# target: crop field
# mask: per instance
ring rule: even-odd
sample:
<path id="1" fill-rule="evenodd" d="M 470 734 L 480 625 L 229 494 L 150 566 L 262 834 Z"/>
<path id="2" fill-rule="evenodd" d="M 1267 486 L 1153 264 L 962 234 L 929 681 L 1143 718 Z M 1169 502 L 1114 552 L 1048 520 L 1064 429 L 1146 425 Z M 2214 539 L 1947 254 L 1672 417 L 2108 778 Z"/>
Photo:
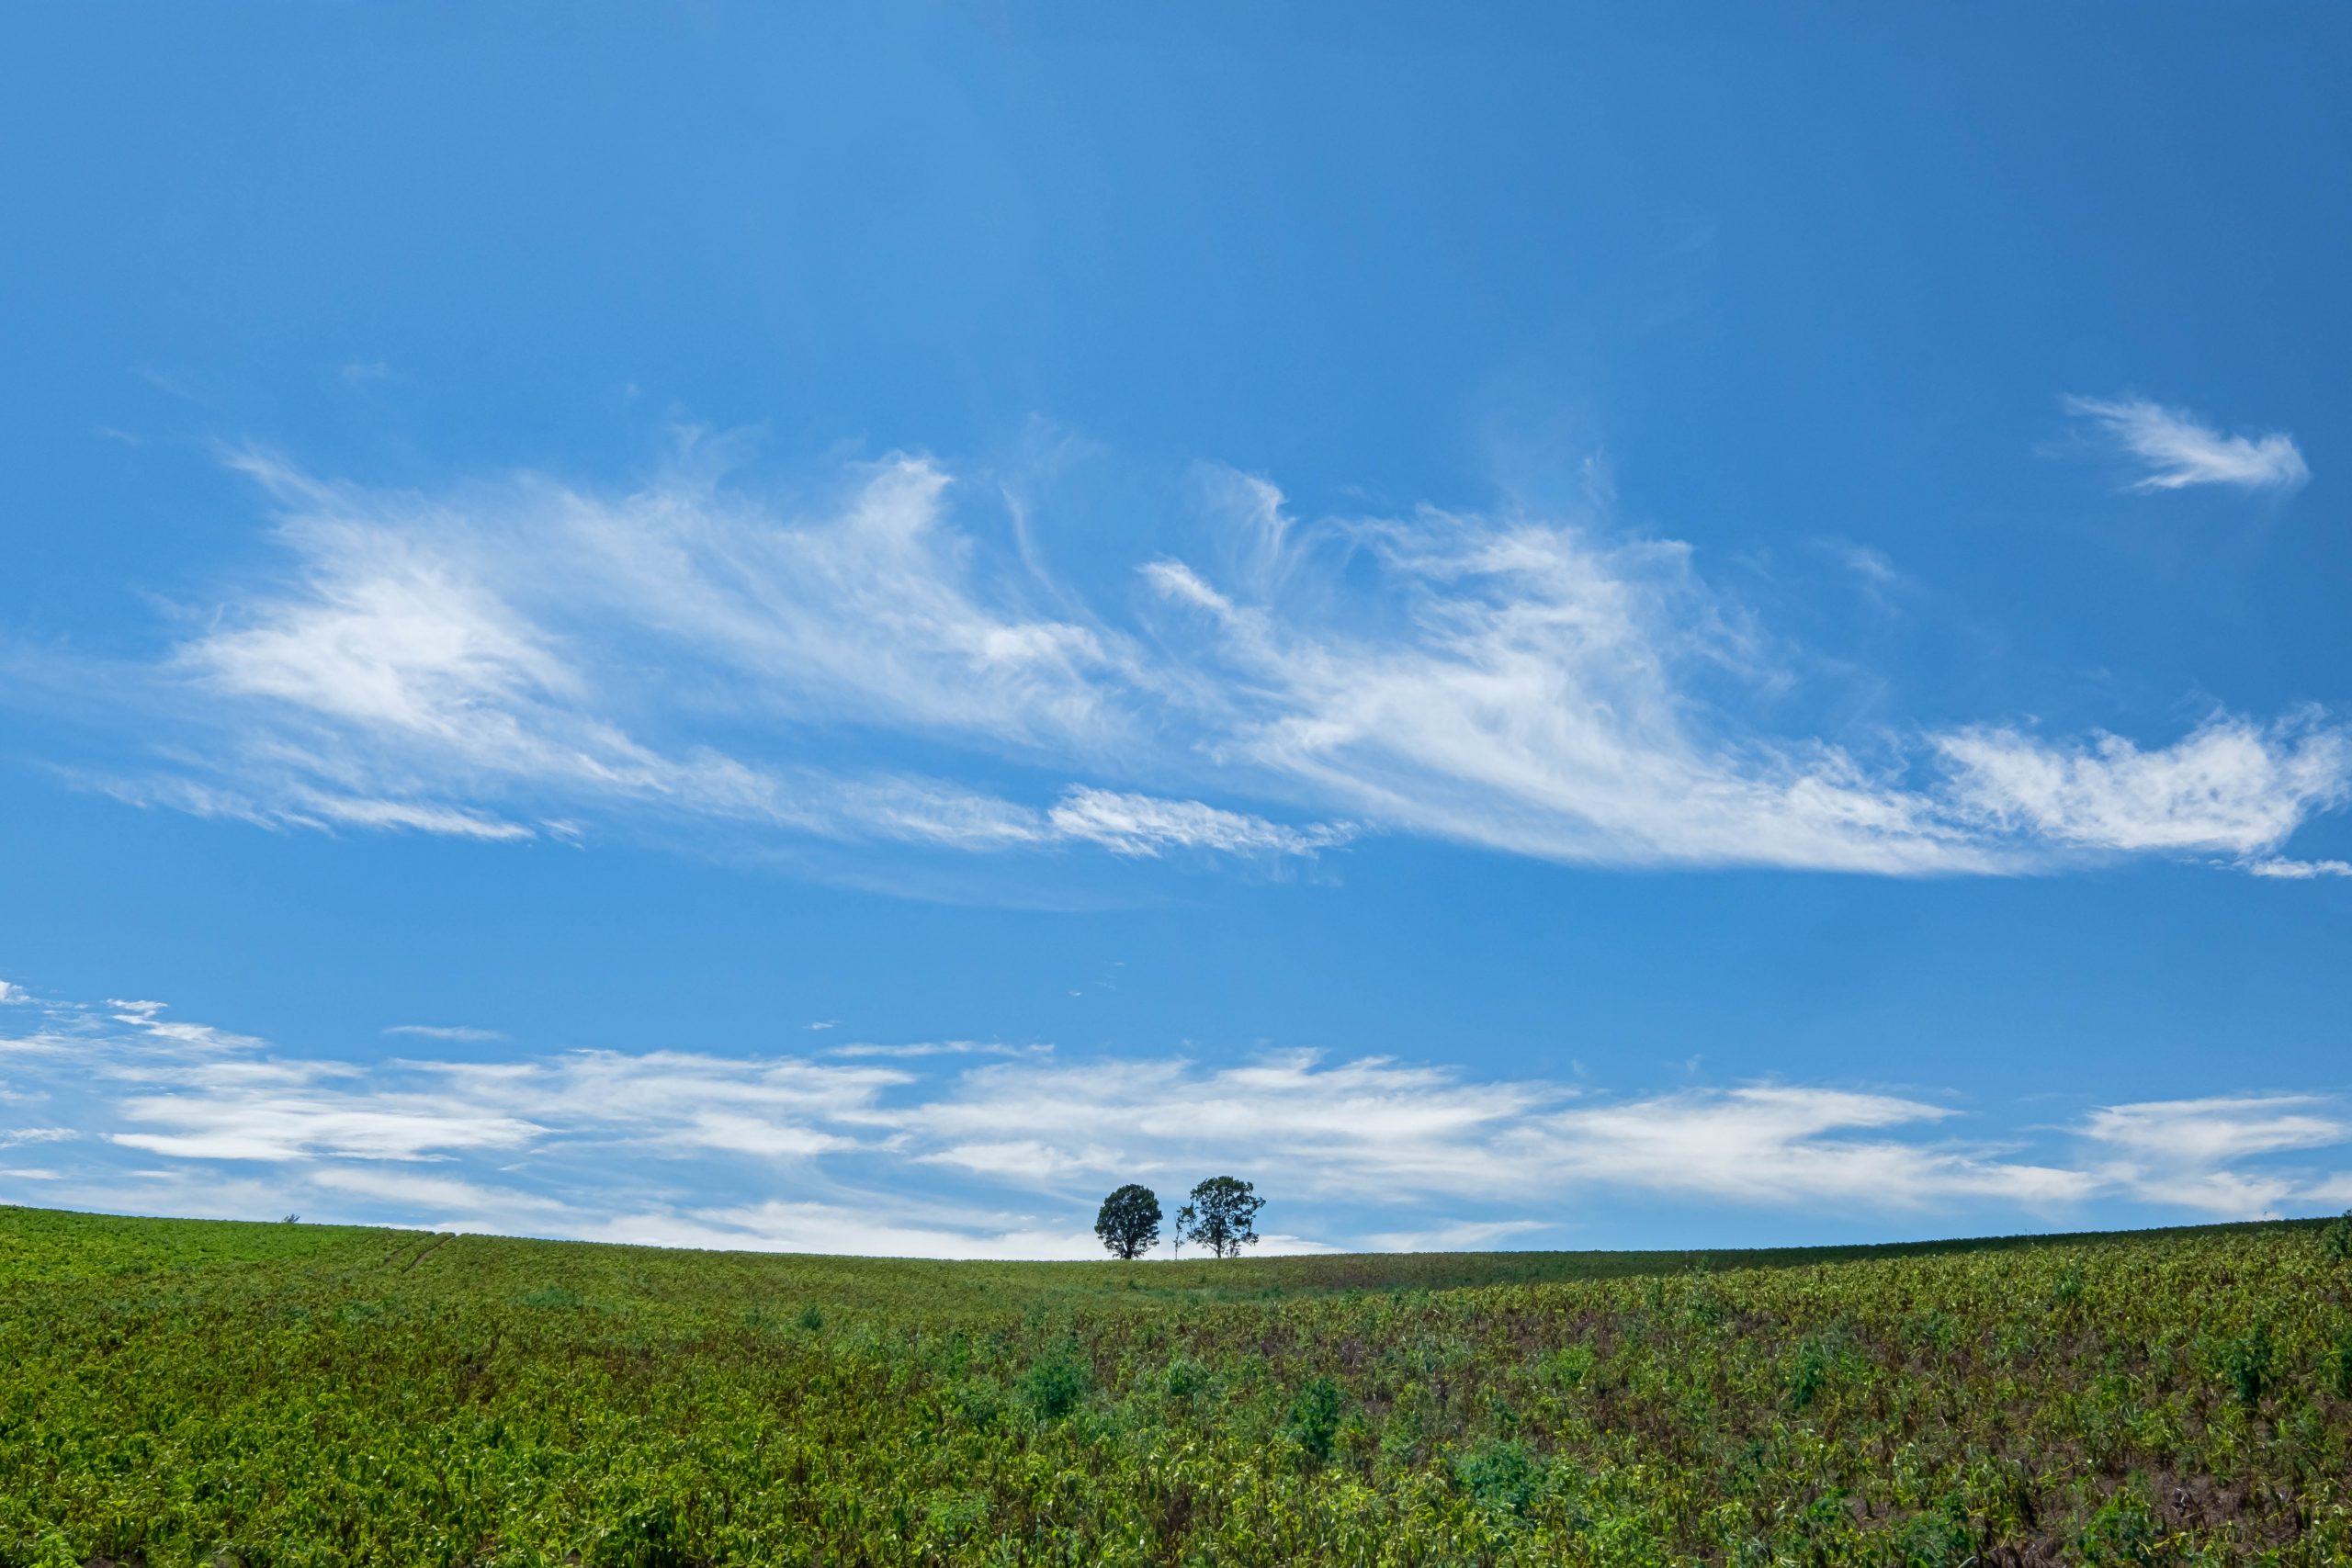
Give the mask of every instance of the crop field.
<path id="1" fill-rule="evenodd" d="M 322 1226 L 132 1220 L 0 1208 L 0 1565 L 949 1563 L 1917 1564 L 2352 1562 L 2352 1270 L 2313 1224 L 2266 1224 L 2000 1243 L 1754 1254 L 1509 1254 L 1005 1266 L 702 1253 Z"/>

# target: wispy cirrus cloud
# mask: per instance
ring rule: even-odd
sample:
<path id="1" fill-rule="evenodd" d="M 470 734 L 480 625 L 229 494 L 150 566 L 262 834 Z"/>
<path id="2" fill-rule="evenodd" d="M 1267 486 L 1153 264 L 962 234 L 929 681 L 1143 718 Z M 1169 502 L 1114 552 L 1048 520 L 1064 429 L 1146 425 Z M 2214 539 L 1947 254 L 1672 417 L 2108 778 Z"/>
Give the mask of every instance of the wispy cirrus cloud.
<path id="1" fill-rule="evenodd" d="M 1945 818 L 1932 796 L 1826 742 L 1758 736 L 1706 694 L 1711 687 L 1769 688 L 1782 673 L 1739 608 L 1711 594 L 1693 574 L 1687 547 L 1657 541 L 1604 546 L 1568 523 L 1430 513 L 1402 520 L 1309 530 L 1284 520 L 1231 592 L 1175 558 L 1148 563 L 1145 578 L 1171 610 L 1185 616 L 1222 753 L 1381 824 L 1562 861 L 1624 864 L 1770 864 L 1886 873 L 1996 870 L 2010 851 Z M 1342 572 L 1379 585 L 1371 607 L 1350 604 L 1333 592 Z"/>
<path id="2" fill-rule="evenodd" d="M 255 451 L 231 457 L 275 508 L 287 570 L 191 615 L 165 660 L 104 672 L 49 671 L 50 685 L 90 688 L 75 713 L 119 711 L 148 752 L 71 775 L 129 802 L 289 829 L 417 832 L 512 843 L 634 833 L 711 851 L 820 843 L 851 853 L 1100 852 L 1121 860 L 1305 862 L 1368 833 L 1414 833 L 1571 863 L 1671 867 L 1757 865 L 1890 874 L 2010 873 L 2131 852 L 2271 856 L 2303 822 L 2352 796 L 2352 739 L 2317 710 L 2269 722 L 2218 711 L 2184 739 L 2042 739 L 2004 723 L 1848 739 L 1770 731 L 1756 719 L 1794 686 L 1801 658 L 1698 572 L 1689 547 L 1613 528 L 1600 500 L 1586 515 L 1418 510 L 1399 517 L 1301 519 L 1267 480 L 1209 469 L 1191 528 L 1092 600 L 1051 575 L 1024 522 L 1001 540 L 976 525 L 944 466 L 903 454 L 851 467 L 783 500 L 729 485 L 722 458 L 692 447 L 637 489 L 596 489 L 527 473 L 429 494 L 329 482 Z"/>
<path id="3" fill-rule="evenodd" d="M 410 1023 L 389 1026 L 380 1032 L 387 1035 L 402 1035 L 452 1042 L 501 1042 L 508 1038 L 505 1033 L 498 1030 L 465 1025 L 432 1025 Z"/>
<path id="4" fill-rule="evenodd" d="M 2154 1202 L 2197 1209 L 2228 1218 L 2270 1213 L 2295 1201 L 2325 1202 L 2352 1172 L 2312 1181 L 2289 1170 L 2243 1168 L 2250 1157 L 2339 1146 L 2352 1140 L 2352 1123 L 2340 1102 L 2314 1096 L 2245 1095 L 2113 1106 L 2096 1111 L 2082 1126 L 2084 1136 L 2115 1152 L 2115 1162 L 2100 1168 L 2103 1179 L 2130 1188 Z"/>
<path id="5" fill-rule="evenodd" d="M 280 827 L 408 830 L 490 840 L 578 836 L 577 814 L 737 831 L 986 852 L 1081 843 L 1129 855 L 1300 856 L 1345 839 L 1336 826 L 1291 827 L 1195 801 L 1066 784 L 1035 805 L 922 773 L 809 761 L 811 725 L 962 738 L 1023 758 L 1086 760 L 1139 743 L 1127 704 L 1140 673 L 1125 643 L 1093 627 L 1034 613 L 972 570 L 970 543 L 944 516 L 947 475 L 919 458 L 865 465 L 816 516 L 780 515 L 729 496 L 692 468 L 639 492 L 595 496 L 531 475 L 438 498 L 328 484 L 257 451 L 231 458 L 276 504 L 293 574 L 239 595 L 148 674 L 195 723 L 173 749 L 178 766 L 84 776 L 124 801 Z"/>
<path id="6" fill-rule="evenodd" d="M 1170 848 L 1204 849 L 1234 853 L 1265 852 L 1297 856 L 1345 842 L 1352 831 L 1346 824 L 1320 824 L 1303 829 L 1285 827 L 1244 814 L 1216 808 L 1199 802 L 1159 799 L 1148 795 L 1080 787 L 1070 790 L 1046 815 L 1053 829 L 1067 839 L 1094 841 L 1118 854 L 1156 857 Z"/>
<path id="7" fill-rule="evenodd" d="M 2222 434 L 2188 412 L 2134 397 L 2109 399 L 2071 396 L 2063 400 L 2067 412 L 2085 422 L 2142 471 L 2126 488 L 2144 491 L 2171 491 L 2214 484 L 2250 491 L 2292 491 L 2311 477 L 2304 457 L 2290 435 L 2277 433 L 2253 437 Z"/>
<path id="8" fill-rule="evenodd" d="M 344 1062 L 288 1053 L 237 1032 L 171 1021 L 157 1004 L 98 1007 L 39 1002 L 0 1049 L 28 1114 L 0 1145 L 41 1144 L 39 1176 L 0 1168 L 0 1183 L 39 1180 L 43 1201 L 200 1213 L 279 1213 L 694 1245 L 995 1256 L 1085 1256 L 1096 1249 L 1085 1224 L 1105 1184 L 1135 1179 L 1172 1190 L 1217 1169 L 1248 1174 L 1283 1201 L 1291 1246 L 1465 1245 L 1555 1231 L 1600 1196 L 1704 1211 L 1862 1215 L 1962 1211 L 2075 1220 L 2099 1203 L 2235 1216 L 2312 1210 L 2352 1176 L 2308 1157 L 2352 1144 L 2352 1111 L 2329 1096 L 2247 1095 L 2098 1106 L 2070 1129 L 1993 1131 L 1939 1099 L 1838 1085 L 1745 1084 L 1626 1095 L 1538 1078 L 1480 1077 L 1446 1064 L 1289 1051 L 1219 1066 L 1168 1055 L 1066 1061 L 1047 1047 L 869 1046 L 814 1056 L 664 1050 L 568 1052 L 495 1060 Z"/>
<path id="9" fill-rule="evenodd" d="M 2296 880 L 2310 880 L 2325 877 L 2352 877 L 2352 862 L 2335 859 L 2301 860 L 2274 857 L 2249 863 L 2244 868 L 2252 874 L 2271 879 Z"/>
<path id="10" fill-rule="evenodd" d="M 1956 800 L 2003 828 L 2021 828 L 2049 840 L 2120 851 L 2216 851 L 2249 856 L 2275 847 L 2314 812 L 2335 808 L 2352 795 L 2352 736 L 2309 712 L 2267 726 L 2227 716 L 2216 717 L 2171 747 L 2145 750 L 2120 736 L 2101 735 L 2086 741 L 2051 743 L 2013 729 L 1964 730 L 1939 737 L 1937 744 L 1954 769 Z"/>
<path id="11" fill-rule="evenodd" d="M 831 1057 L 860 1057 L 876 1058 L 956 1056 L 1022 1056 L 1051 1054 L 1052 1045 L 1042 1043 L 1014 1045 L 998 1042 L 936 1041 L 891 1043 L 860 1042 L 823 1048 L 822 1055 Z"/>

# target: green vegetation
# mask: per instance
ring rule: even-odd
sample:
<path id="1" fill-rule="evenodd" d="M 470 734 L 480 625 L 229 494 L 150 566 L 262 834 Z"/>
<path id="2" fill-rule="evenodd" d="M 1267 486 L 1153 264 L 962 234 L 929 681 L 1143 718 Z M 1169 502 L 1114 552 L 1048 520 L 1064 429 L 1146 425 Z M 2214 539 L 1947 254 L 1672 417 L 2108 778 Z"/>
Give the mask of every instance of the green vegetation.
<path id="1" fill-rule="evenodd" d="M 2352 1562 L 2352 1269 L 2314 1225 L 2273 1224 L 1999 1243 L 1741 1254 L 1517 1254 L 992 1265 L 693 1253 L 296 1224 L 140 1221 L 0 1208 L 0 1568 L 164 1565 L 904 1563 L 2132 1564 Z"/>

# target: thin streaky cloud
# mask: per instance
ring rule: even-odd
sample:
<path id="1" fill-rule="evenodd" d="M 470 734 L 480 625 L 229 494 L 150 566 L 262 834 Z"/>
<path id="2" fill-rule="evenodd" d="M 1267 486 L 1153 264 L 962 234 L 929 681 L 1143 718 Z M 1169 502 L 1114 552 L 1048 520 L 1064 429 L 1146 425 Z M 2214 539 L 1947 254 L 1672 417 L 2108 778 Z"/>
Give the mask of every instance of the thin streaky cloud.
<path id="1" fill-rule="evenodd" d="M 2112 1162 L 2093 1165 L 2098 1179 L 2160 1204 L 2233 1219 L 2274 1215 L 2293 1205 L 2324 1202 L 2349 1173 L 2340 1172 L 2313 1180 L 2286 1168 L 2246 1168 L 2249 1157 L 2340 1146 L 2352 1138 L 2352 1124 L 2338 1101 L 2311 1095 L 2243 1095 L 2110 1106 L 2093 1112 L 2079 1128 L 2083 1137 L 2113 1152 Z"/>
<path id="2" fill-rule="evenodd" d="M 2288 880 L 2310 880 L 2322 878 L 2352 877 L 2352 862 L 2337 859 L 2302 860 L 2273 857 L 2249 863 L 2244 867 L 2250 874 L 2267 878 Z"/>
<path id="3" fill-rule="evenodd" d="M 226 455 L 276 509 L 283 570 L 199 615 L 164 660 L 104 672 L 17 660 L 122 735 L 123 755 L 72 776 L 128 803 L 284 829 L 415 832 L 522 846 L 634 834 L 704 853 L 822 856 L 887 868 L 889 856 L 1102 853 L 1126 862 L 1301 863 L 1374 833 L 1419 835 L 1572 864 L 1680 868 L 1760 866 L 1893 875 L 2021 874 L 2119 854 L 2273 856 L 2306 820 L 2352 797 L 2352 739 L 2318 709 L 2268 720 L 2221 712 L 2188 736 L 2154 746 L 2116 736 L 2041 738 L 2003 721 L 1846 743 L 1758 728 L 1757 697 L 1787 692 L 1808 660 L 1701 575 L 1690 546 L 1616 527 L 1600 500 L 1575 514 L 1416 510 L 1399 517 L 1304 519 L 1267 479 L 1211 468 L 1190 532 L 1135 568 L 1119 614 L 1061 589 L 1037 603 L 1037 548 L 980 529 L 944 464 L 905 453 L 841 468 L 809 500 L 779 501 L 731 485 L 713 451 L 690 445 L 669 468 L 624 491 L 527 473 L 426 494 L 333 482 L 250 448 Z M 1867 556 L 1860 580 L 1882 584 L 1891 565 Z"/>
<path id="4" fill-rule="evenodd" d="M 401 1035 L 455 1042 L 503 1042 L 510 1037 L 499 1030 L 463 1025 L 434 1025 L 411 1023 L 388 1026 L 380 1032 L 387 1035 Z"/>
<path id="5" fill-rule="evenodd" d="M 867 1043 L 847 1043 L 826 1050 L 823 1055 L 835 1057 L 858 1058 L 920 1058 L 944 1056 L 989 1056 L 1018 1057 L 1051 1055 L 1055 1047 L 1049 1043 L 1013 1045 L 999 1043 L 952 1041 L 889 1044 Z"/>
<path id="6" fill-rule="evenodd" d="M 2086 422 L 2121 455 L 2143 470 L 2126 488 L 2142 491 L 2171 491 L 2203 485 L 2220 485 L 2252 491 L 2292 491 L 2311 477 L 2304 457 L 2291 436 L 2280 432 L 2256 436 L 2224 434 L 2188 412 L 2137 398 L 2102 399 L 2071 395 L 2063 400 L 2067 412 Z"/>

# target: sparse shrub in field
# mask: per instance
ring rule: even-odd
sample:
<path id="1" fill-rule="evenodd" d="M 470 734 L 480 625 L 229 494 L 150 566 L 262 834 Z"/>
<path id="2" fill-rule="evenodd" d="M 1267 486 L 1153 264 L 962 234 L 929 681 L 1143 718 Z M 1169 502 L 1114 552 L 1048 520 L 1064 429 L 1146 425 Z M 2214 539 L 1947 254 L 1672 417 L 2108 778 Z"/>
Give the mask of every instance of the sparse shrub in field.
<path id="1" fill-rule="evenodd" d="M 522 1304 L 540 1309 L 561 1310 L 578 1308 L 583 1300 L 579 1293 L 566 1287 L 550 1285 L 530 1292 L 520 1298 Z"/>
<path id="2" fill-rule="evenodd" d="M 1317 1377 L 1303 1386 L 1291 1407 L 1290 1432 L 1306 1456 L 1318 1464 L 1328 1462 L 1331 1456 L 1343 1408 L 1343 1397 L 1338 1385 L 1328 1377 Z"/>
<path id="3" fill-rule="evenodd" d="M 1418 1381 L 1408 1381 L 1396 1389 L 1379 1439 L 1379 1450 L 1391 1465 L 1404 1466 L 1415 1462 L 1439 1422 L 1439 1413 L 1430 1391 Z"/>
<path id="4" fill-rule="evenodd" d="M 2078 1548 L 2085 1568 L 2139 1568 L 2155 1562 L 2161 1540 L 2159 1526 L 2146 1502 L 2134 1492 L 2125 1491 L 2111 1497 L 2092 1516 L 2082 1532 Z"/>
<path id="5" fill-rule="evenodd" d="M 1838 1369 L 1839 1358 L 1838 1351 L 1820 1336 L 1811 1336 L 1801 1342 L 1792 1357 L 1787 1378 L 1787 1397 L 1792 1409 L 1804 1410 L 1826 1389 Z"/>
<path id="6" fill-rule="evenodd" d="M 1979 1560 L 1963 1498 L 1954 1495 L 1944 1498 L 1939 1506 L 1914 1518 L 1898 1533 L 1897 1545 L 1904 1568 L 1962 1568 Z"/>
<path id="7" fill-rule="evenodd" d="M 2042 1338 L 2039 1326 L 2032 1321 L 2003 1323 L 1996 1330 L 1993 1345 L 1993 1353 L 1996 1360 L 2010 1364 L 2030 1364 L 2038 1359 Z"/>
<path id="8" fill-rule="evenodd" d="M 2221 1371 L 2242 1404 L 2250 1408 L 2256 1404 L 2271 1381 L 2276 1357 L 2275 1348 L 2267 1326 L 2258 1325 L 2224 1342 L 2221 1353 Z"/>
<path id="9" fill-rule="evenodd" d="M 1908 1317 L 1903 1325 L 1903 1338 L 1915 1349 L 1946 1351 L 1951 1348 L 1957 1337 L 1951 1317 L 1942 1310 L 1931 1308 Z"/>
<path id="10" fill-rule="evenodd" d="M 1702 1274 L 1698 1276 L 1682 1303 L 1682 1315 L 1687 1325 L 1703 1331 L 1719 1326 L 1729 1316 L 1729 1310 L 1710 1280 Z"/>
<path id="11" fill-rule="evenodd" d="M 2330 1223 L 2321 1233 L 2320 1243 L 2324 1256 L 2340 1262 L 2352 1261 L 2352 1210 Z"/>
<path id="12" fill-rule="evenodd" d="M 677 1505 L 668 1497 L 636 1498 L 623 1506 L 618 1518 L 602 1531 L 594 1561 L 621 1568 L 692 1568 L 695 1559 L 681 1543 L 682 1529 Z"/>
<path id="13" fill-rule="evenodd" d="M 1539 1363 L 1539 1374 L 1544 1382 L 1562 1389 L 1576 1389 L 1585 1384 L 1592 1377 L 1599 1358 L 1589 1343 L 1577 1343 L 1553 1351 Z"/>
<path id="14" fill-rule="evenodd" d="M 1482 1507 L 1514 1516 L 1525 1516 L 1539 1492 L 1540 1472 L 1532 1454 L 1525 1443 L 1514 1438 L 1487 1442 L 1457 1458 L 1453 1465 L 1459 1483 Z"/>
<path id="15" fill-rule="evenodd" d="M 822 1330 L 826 1323 L 825 1314 L 812 1303 L 804 1306 L 797 1315 L 797 1324 L 803 1330 L 813 1333 Z"/>
<path id="16" fill-rule="evenodd" d="M 2085 1272 L 2079 1265 L 2070 1265 L 2056 1277 L 2052 1288 L 2052 1302 L 2059 1307 L 2071 1306 L 2080 1302 L 2086 1288 Z"/>
<path id="17" fill-rule="evenodd" d="M 1170 1361 L 1163 1375 L 1162 1384 L 1166 1393 L 1178 1398 L 1188 1398 L 1206 1386 L 1208 1375 L 1198 1363 L 1188 1358 L 1180 1356 Z"/>
<path id="18" fill-rule="evenodd" d="M 74 1550 L 72 1542 L 63 1531 L 51 1529 L 19 1546 L 15 1542 L 0 1542 L 0 1563 L 11 1568 L 83 1568 L 82 1554 Z"/>
<path id="19" fill-rule="evenodd" d="M 2325 1359 L 2324 1367 L 2326 1381 L 2333 1391 L 2340 1397 L 2352 1399 L 2352 1323 L 2339 1328 Z"/>
<path id="20" fill-rule="evenodd" d="M 923 1511 L 925 1523 L 931 1534 L 941 1542 L 951 1545 L 962 1542 L 978 1533 L 987 1522 L 989 1511 L 989 1499 L 980 1494 L 936 1494 L 926 1501 Z"/>
<path id="21" fill-rule="evenodd" d="M 1084 1369 L 1066 1351 L 1046 1356 L 1033 1364 L 1022 1381 L 1023 1393 L 1032 1409 L 1043 1421 L 1057 1421 L 1068 1416 L 1085 1398 L 1091 1382 Z"/>
<path id="22" fill-rule="evenodd" d="M 1003 1391 L 998 1384 L 983 1380 L 958 1382 L 949 1392 L 946 1402 L 965 1422 L 976 1429 L 985 1431 L 996 1423 L 1002 1412 L 1004 1404 Z"/>

